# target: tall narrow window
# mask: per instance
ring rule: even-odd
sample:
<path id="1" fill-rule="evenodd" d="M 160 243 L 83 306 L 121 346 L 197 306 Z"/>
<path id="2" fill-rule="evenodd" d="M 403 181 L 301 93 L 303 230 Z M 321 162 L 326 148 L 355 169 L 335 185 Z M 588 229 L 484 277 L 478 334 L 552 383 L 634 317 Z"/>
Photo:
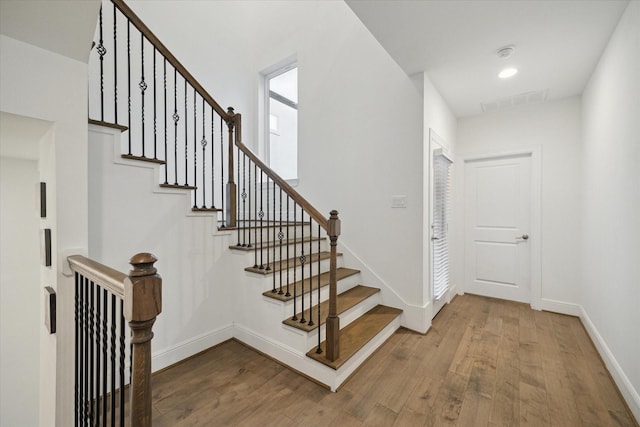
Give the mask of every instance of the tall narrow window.
<path id="1" fill-rule="evenodd" d="M 432 226 L 433 258 L 433 264 L 432 268 L 433 274 L 433 297 L 434 301 L 438 302 L 446 295 L 449 285 L 449 258 L 448 254 L 449 240 L 448 232 L 450 185 L 450 170 L 451 160 L 446 157 L 441 150 L 435 150 L 433 160 L 433 169 L 434 178 L 433 187 L 434 191 L 433 202 L 433 222 Z"/>
<path id="2" fill-rule="evenodd" d="M 293 180 L 298 178 L 297 169 L 297 131 L 298 89 L 297 66 L 290 65 L 266 76 L 265 81 L 268 102 L 267 115 L 268 130 L 266 141 L 266 153 L 269 166 L 284 179 Z"/>

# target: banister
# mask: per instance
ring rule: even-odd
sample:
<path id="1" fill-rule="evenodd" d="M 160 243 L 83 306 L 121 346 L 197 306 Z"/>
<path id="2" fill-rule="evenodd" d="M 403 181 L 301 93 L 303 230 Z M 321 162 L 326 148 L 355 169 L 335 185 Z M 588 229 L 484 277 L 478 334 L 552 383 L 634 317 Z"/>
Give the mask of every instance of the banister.
<path id="1" fill-rule="evenodd" d="M 80 255 L 73 255 L 66 258 L 72 270 L 78 273 L 94 282 L 99 283 L 113 294 L 124 300 L 125 288 L 124 283 L 128 276 L 126 274 L 88 258 Z"/>
<path id="2" fill-rule="evenodd" d="M 275 182 L 300 206 L 327 232 L 329 229 L 328 219 L 323 215 L 301 195 L 282 178 L 262 161 L 245 145 L 241 141 L 236 141 L 237 147 L 262 169 L 265 174 Z"/>
<path id="3" fill-rule="evenodd" d="M 226 112 L 201 85 L 195 78 L 169 50 L 128 6 L 121 0 L 111 0 L 112 2 L 146 38 L 167 60 L 188 82 L 215 110 L 228 124 L 230 117 Z"/>

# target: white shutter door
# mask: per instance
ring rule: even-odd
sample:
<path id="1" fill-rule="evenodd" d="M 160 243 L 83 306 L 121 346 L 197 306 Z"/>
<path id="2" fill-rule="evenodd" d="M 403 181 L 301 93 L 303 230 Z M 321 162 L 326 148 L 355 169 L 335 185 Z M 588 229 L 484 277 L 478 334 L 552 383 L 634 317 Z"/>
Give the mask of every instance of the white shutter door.
<path id="1" fill-rule="evenodd" d="M 433 301 L 439 301 L 445 296 L 449 286 L 449 260 L 448 249 L 449 245 L 448 226 L 448 221 L 450 214 L 450 169 L 451 161 L 438 150 L 434 156 L 434 182 L 432 239 L 433 263 L 432 267 L 433 279 Z"/>

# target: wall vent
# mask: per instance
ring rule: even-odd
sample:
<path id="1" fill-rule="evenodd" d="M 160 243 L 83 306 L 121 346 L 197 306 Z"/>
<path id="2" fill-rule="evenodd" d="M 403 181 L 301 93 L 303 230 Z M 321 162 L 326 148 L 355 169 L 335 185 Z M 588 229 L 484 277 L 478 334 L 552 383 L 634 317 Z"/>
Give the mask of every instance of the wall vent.
<path id="1" fill-rule="evenodd" d="M 542 90 L 540 91 L 536 91 L 528 92 L 488 102 L 481 102 L 481 107 L 483 112 L 489 112 L 496 111 L 521 105 L 540 103 L 546 101 L 548 90 Z"/>

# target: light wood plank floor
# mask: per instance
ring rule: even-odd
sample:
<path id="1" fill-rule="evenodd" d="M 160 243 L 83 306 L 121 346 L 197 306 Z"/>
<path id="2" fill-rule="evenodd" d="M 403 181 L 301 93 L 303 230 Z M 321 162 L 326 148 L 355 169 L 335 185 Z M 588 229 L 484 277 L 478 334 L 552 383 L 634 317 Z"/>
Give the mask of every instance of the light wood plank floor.
<path id="1" fill-rule="evenodd" d="M 431 330 L 425 336 L 402 329 L 393 335 L 337 393 L 332 393 L 235 341 L 225 343 L 154 376 L 154 426 L 492 426 L 636 426 L 601 360 L 578 319 L 553 313 L 533 311 L 527 305 L 470 295 L 457 296 L 434 320 Z"/>

